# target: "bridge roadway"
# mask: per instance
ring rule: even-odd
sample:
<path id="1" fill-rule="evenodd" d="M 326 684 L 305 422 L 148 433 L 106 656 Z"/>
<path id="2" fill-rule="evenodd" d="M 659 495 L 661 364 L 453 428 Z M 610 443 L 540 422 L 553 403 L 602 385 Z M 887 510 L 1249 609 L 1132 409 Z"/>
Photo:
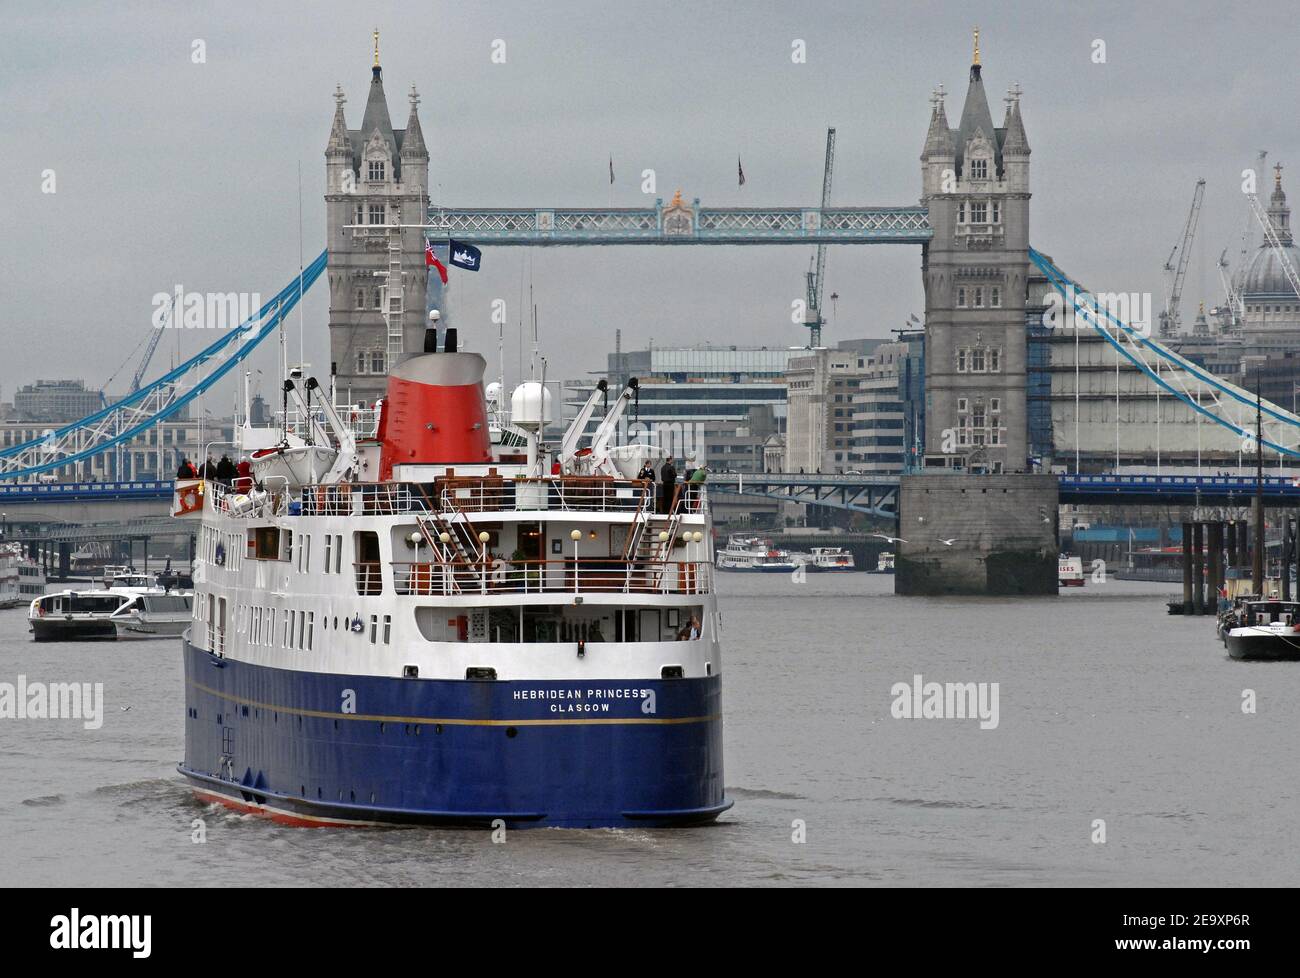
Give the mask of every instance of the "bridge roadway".
<path id="1" fill-rule="evenodd" d="M 138 480 L 128 482 L 0 483 L 0 502 L 9 523 L 48 523 L 50 512 L 58 512 L 61 523 L 90 522 L 72 518 L 72 511 L 101 503 L 111 515 L 158 533 L 169 518 L 165 511 L 174 489 L 172 480 Z M 894 475 L 775 473 L 729 473 L 710 475 L 706 484 L 710 492 L 837 508 L 889 518 L 896 515 L 900 478 Z M 1131 475 L 1059 475 L 1060 503 L 1102 505 L 1248 505 L 1255 492 L 1255 478 L 1248 476 L 1135 474 Z M 1300 479 L 1284 476 L 1265 476 L 1262 484 L 1264 501 L 1269 505 L 1300 505 Z M 39 505 L 44 512 L 27 517 L 26 508 Z"/>

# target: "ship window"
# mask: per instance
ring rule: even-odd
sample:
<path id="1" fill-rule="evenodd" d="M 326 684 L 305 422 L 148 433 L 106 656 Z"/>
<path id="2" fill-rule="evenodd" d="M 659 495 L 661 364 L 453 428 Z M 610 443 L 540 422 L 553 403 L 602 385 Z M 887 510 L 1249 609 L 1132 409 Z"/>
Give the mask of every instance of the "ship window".
<path id="1" fill-rule="evenodd" d="M 378 616 L 373 614 L 370 617 L 370 644 L 376 644 L 377 640 L 378 624 Z"/>
<path id="2" fill-rule="evenodd" d="M 272 526 L 273 527 L 259 527 L 249 531 L 248 547 L 253 557 L 257 559 L 280 559 L 280 528 Z"/>
<path id="3" fill-rule="evenodd" d="M 382 593 L 382 577 L 378 534 L 374 531 L 359 531 L 354 534 L 354 546 L 356 554 L 356 590 L 359 595 L 377 595 Z"/>
<path id="4" fill-rule="evenodd" d="M 331 533 L 325 536 L 324 555 L 324 566 L 323 570 L 326 574 L 330 573 L 331 567 L 331 560 L 334 537 Z"/>
<path id="5" fill-rule="evenodd" d="M 335 535 L 335 556 L 334 573 L 340 573 L 341 569 L 343 545 L 343 539 L 342 535 Z"/>
<path id="6" fill-rule="evenodd" d="M 314 640 L 314 611 L 307 613 L 307 647 L 308 651 L 312 651 Z"/>
<path id="7" fill-rule="evenodd" d="M 390 644 L 391 636 L 391 615 L 385 614 L 383 617 L 383 644 Z"/>

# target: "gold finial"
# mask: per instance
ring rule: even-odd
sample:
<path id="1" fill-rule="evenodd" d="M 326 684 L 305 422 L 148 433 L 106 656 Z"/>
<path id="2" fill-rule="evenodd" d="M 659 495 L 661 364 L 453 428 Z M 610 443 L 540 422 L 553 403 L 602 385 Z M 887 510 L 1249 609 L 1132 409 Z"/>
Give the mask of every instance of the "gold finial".
<path id="1" fill-rule="evenodd" d="M 1275 188 L 1280 190 L 1281 172 L 1283 168 L 1282 164 L 1278 163 L 1274 165 L 1275 175 Z"/>
<path id="2" fill-rule="evenodd" d="M 979 30 L 977 26 L 973 31 L 974 47 L 973 60 L 972 65 L 980 65 L 979 34 Z"/>
<path id="3" fill-rule="evenodd" d="M 378 29 L 373 30 L 374 50 L 374 59 L 373 63 L 377 68 L 380 64 L 379 57 L 379 33 Z"/>

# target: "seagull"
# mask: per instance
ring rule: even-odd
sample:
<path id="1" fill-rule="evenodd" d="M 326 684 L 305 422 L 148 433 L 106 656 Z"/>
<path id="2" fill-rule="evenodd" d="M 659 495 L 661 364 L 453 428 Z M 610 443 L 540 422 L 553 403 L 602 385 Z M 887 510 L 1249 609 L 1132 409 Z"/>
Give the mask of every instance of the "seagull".
<path id="1" fill-rule="evenodd" d="M 904 543 L 909 542 L 902 538 L 895 537 L 879 533 L 873 533 L 872 536 L 882 539 L 890 543 Z"/>
<path id="2" fill-rule="evenodd" d="M 130 706 L 124 706 L 126 707 L 121 707 L 119 708 L 121 712 L 125 712 L 129 711 L 132 707 Z"/>
<path id="3" fill-rule="evenodd" d="M 946 546 L 950 547 L 954 545 L 958 538 L 952 538 L 948 539 L 940 538 L 936 538 L 940 542 Z"/>

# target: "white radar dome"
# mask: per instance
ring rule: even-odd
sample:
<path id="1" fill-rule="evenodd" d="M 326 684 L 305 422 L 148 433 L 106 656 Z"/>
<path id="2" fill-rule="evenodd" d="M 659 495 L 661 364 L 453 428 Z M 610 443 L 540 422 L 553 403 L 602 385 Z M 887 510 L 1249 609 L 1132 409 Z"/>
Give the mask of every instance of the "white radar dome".
<path id="1" fill-rule="evenodd" d="M 551 394 L 539 382 L 531 381 L 519 385 L 513 392 L 511 402 L 511 421 L 515 424 L 526 425 L 539 428 L 552 421 Z"/>

